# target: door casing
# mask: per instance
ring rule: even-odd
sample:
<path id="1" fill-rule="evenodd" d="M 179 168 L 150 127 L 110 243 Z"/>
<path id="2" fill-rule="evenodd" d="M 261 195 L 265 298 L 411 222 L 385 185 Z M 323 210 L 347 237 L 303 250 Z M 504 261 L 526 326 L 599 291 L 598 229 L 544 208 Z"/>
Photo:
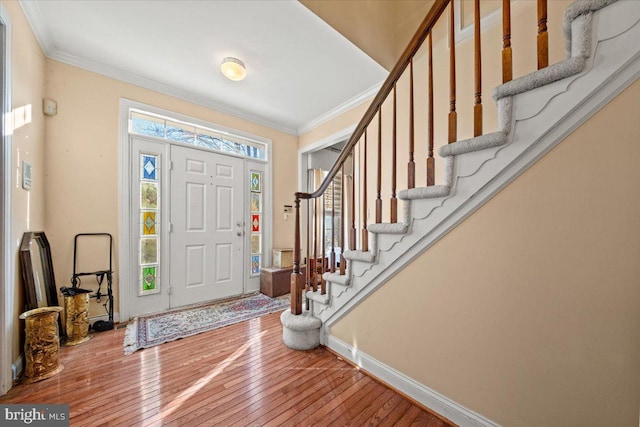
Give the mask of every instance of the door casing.
<path id="1" fill-rule="evenodd" d="M 207 122 L 191 117 L 127 99 L 121 97 L 120 104 L 119 174 L 119 230 L 117 242 L 118 254 L 118 288 L 119 292 L 118 311 L 114 316 L 116 321 L 125 321 L 130 319 L 131 307 L 130 289 L 132 285 L 131 280 L 136 271 L 132 267 L 132 260 L 137 258 L 137 242 L 133 241 L 131 234 L 131 221 L 137 221 L 131 214 L 131 186 L 133 182 L 133 178 L 130 172 L 131 156 L 131 148 L 130 135 L 128 129 L 130 108 L 138 109 L 207 127 L 211 127 L 230 134 L 248 138 L 259 141 L 265 144 L 267 160 L 263 161 L 236 156 L 245 159 L 245 165 L 262 164 L 266 191 L 263 200 L 265 216 L 263 222 L 263 266 L 271 266 L 272 238 L 272 160 L 273 156 L 272 141 L 266 138 Z M 259 289 L 259 278 L 253 278 L 245 281 L 245 293 Z M 151 140 L 168 144 L 182 145 L 192 148 L 210 151 L 199 147 L 168 141 L 161 138 L 145 137 Z"/>

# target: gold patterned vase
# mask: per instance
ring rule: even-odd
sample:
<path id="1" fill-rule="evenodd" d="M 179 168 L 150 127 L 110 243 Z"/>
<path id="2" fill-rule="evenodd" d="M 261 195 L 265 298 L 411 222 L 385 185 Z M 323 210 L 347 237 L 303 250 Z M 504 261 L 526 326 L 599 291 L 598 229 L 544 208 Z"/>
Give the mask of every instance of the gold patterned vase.
<path id="1" fill-rule="evenodd" d="M 89 318 L 88 314 L 89 304 L 89 293 L 82 293 L 76 295 L 64 297 L 65 321 L 65 337 L 64 346 L 72 346 L 80 344 L 87 341 L 92 337 L 88 335 L 89 327 Z"/>
<path id="2" fill-rule="evenodd" d="M 50 377 L 62 371 L 64 367 L 59 362 L 59 336 L 58 321 L 59 313 L 64 309 L 61 307 L 42 307 L 22 313 L 19 318 L 25 320 L 25 355 L 26 363 L 23 383 L 30 383 L 42 380 Z"/>

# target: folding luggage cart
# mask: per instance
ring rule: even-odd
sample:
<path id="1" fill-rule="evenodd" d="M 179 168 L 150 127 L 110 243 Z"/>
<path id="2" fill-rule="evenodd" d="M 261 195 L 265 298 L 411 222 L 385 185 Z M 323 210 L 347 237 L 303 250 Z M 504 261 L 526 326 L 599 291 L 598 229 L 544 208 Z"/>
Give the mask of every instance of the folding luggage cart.
<path id="1" fill-rule="evenodd" d="M 108 233 L 81 233 L 75 235 L 74 242 L 73 269 L 73 274 L 71 280 L 72 288 L 80 287 L 81 283 L 81 277 L 91 276 L 95 276 L 98 286 L 97 291 L 89 296 L 98 302 L 103 304 L 108 315 L 108 321 L 101 320 L 94 322 L 93 327 L 94 331 L 104 331 L 113 329 L 114 325 L 113 316 L 113 301 L 112 282 L 113 270 L 112 265 L 113 243 L 112 235 Z M 109 264 L 108 269 L 86 272 L 78 272 L 77 259 L 78 243 L 78 239 L 87 236 L 101 236 L 108 237 L 109 251 Z M 107 282 L 106 297 L 102 291 L 102 283 L 106 277 Z"/>

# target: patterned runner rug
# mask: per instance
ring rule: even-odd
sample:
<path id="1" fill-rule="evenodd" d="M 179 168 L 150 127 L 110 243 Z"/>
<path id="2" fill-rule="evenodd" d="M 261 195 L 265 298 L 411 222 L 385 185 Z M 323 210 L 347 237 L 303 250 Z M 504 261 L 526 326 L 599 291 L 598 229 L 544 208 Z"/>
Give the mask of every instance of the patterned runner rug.
<path id="1" fill-rule="evenodd" d="M 162 313 L 137 317 L 127 326 L 124 341 L 124 352 L 127 356 L 139 349 L 152 347 L 156 345 L 208 331 L 285 309 L 289 306 L 289 294 L 276 298 L 271 298 L 263 294 L 257 294 L 228 301 L 178 309 Z"/>

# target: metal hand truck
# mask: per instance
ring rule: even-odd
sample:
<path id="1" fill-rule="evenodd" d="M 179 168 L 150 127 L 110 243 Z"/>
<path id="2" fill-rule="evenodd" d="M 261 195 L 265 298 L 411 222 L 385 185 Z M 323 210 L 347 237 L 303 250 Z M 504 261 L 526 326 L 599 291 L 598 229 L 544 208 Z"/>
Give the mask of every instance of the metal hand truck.
<path id="1" fill-rule="evenodd" d="M 73 269 L 73 274 L 71 280 L 72 288 L 80 287 L 81 283 L 81 277 L 88 276 L 95 276 L 98 284 L 98 288 L 95 293 L 90 295 L 90 298 L 94 298 L 100 304 L 104 298 L 103 305 L 108 315 L 108 321 L 101 320 L 94 322 L 93 329 L 97 331 L 104 331 L 113 329 L 114 325 L 113 316 L 113 303 L 112 280 L 113 270 L 112 265 L 113 243 L 112 235 L 108 233 L 81 233 L 75 235 L 74 242 Z M 109 265 L 108 269 L 88 272 L 78 272 L 77 257 L 78 239 L 85 236 L 101 236 L 108 237 L 109 247 Z M 106 277 L 107 282 L 106 297 L 102 292 L 102 284 Z"/>

